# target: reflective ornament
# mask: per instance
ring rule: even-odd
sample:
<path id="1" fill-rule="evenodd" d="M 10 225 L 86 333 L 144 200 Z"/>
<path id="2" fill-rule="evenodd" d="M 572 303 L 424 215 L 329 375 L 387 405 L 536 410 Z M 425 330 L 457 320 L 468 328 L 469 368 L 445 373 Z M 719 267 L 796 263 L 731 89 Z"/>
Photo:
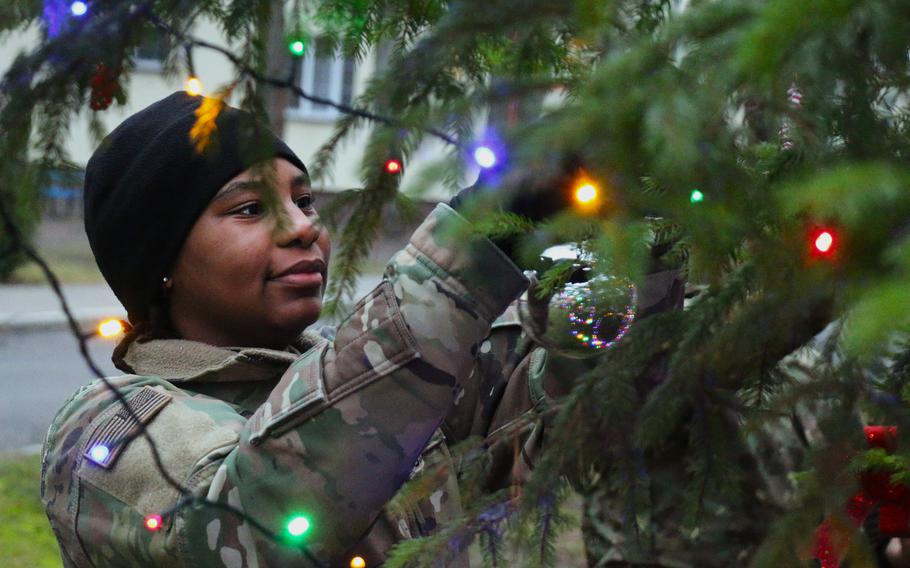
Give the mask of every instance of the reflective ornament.
<path id="1" fill-rule="evenodd" d="M 563 290 L 556 294 L 550 303 L 550 326 L 549 335 L 556 333 L 575 341 L 587 348 L 598 350 L 610 348 L 624 337 L 630 328 L 636 316 L 636 291 L 633 284 L 612 276 L 598 276 L 588 282 L 567 284 Z"/>
<path id="2" fill-rule="evenodd" d="M 120 99 L 123 95 L 123 90 L 119 82 L 120 74 L 120 70 L 108 68 L 104 63 L 97 63 L 90 79 L 91 92 L 90 103 L 91 110 L 99 111 L 107 109 L 111 104 L 115 98 Z"/>
<path id="3" fill-rule="evenodd" d="M 571 281 L 548 299 L 536 299 L 537 286 L 535 273 L 529 274 L 532 284 L 519 301 L 519 316 L 525 332 L 534 340 L 551 351 L 567 357 L 580 358 L 595 356 L 610 348 L 623 339 L 630 329 L 637 313 L 637 292 L 633 283 L 626 279 L 604 274 L 590 276 L 594 270 L 578 254 L 566 256 L 566 247 L 562 246 L 548 257 L 563 262 L 572 262 L 575 269 Z"/>

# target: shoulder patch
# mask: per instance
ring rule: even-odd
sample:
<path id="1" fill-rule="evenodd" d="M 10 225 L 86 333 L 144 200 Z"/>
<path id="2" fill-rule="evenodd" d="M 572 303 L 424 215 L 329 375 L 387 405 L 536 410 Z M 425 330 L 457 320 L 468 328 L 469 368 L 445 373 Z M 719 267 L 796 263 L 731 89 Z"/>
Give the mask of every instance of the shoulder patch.
<path id="1" fill-rule="evenodd" d="M 515 326 L 522 325 L 517 306 L 517 300 L 508 306 L 504 312 L 492 323 L 492 328 L 496 328 L 508 326 Z"/>
<path id="2" fill-rule="evenodd" d="M 133 411 L 135 419 L 120 402 L 115 401 L 108 416 L 103 415 L 86 442 L 84 456 L 94 464 L 105 469 L 112 467 L 121 451 L 140 432 L 140 426 L 149 422 L 172 398 L 171 394 L 146 386 L 127 396 L 127 406 Z"/>
<path id="3" fill-rule="evenodd" d="M 262 442 L 266 435 L 276 436 L 323 409 L 327 401 L 327 396 L 321 366 L 322 356 L 328 346 L 328 342 L 307 352 L 290 366 L 286 375 L 292 374 L 289 381 L 281 383 L 262 407 L 266 412 L 256 412 L 251 420 L 251 433 L 249 441 L 254 446 Z M 275 395 L 280 393 L 280 401 Z"/>

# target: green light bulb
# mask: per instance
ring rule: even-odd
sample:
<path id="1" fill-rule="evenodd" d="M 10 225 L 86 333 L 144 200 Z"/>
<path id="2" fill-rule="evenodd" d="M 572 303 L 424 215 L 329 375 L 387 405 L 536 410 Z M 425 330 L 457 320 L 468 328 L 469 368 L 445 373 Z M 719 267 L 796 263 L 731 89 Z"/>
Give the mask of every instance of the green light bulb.
<path id="1" fill-rule="evenodd" d="M 287 525 L 287 532 L 294 537 L 299 537 L 308 531 L 310 527 L 310 523 L 306 516 L 299 515 L 292 518 Z"/>
<path id="2" fill-rule="evenodd" d="M 690 203 L 701 203 L 704 199 L 704 195 L 699 189 L 694 189 L 690 195 Z"/>
<path id="3" fill-rule="evenodd" d="M 295 40 L 289 44 L 289 49 L 292 54 L 296 56 L 300 56 L 304 54 L 305 48 L 305 43 L 301 40 Z"/>

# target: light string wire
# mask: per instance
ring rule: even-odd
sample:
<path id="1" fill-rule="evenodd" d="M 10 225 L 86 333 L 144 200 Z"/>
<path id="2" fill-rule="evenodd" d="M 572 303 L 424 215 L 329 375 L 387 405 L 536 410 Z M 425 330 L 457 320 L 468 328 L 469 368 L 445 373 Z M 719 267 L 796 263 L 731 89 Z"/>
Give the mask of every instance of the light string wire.
<path id="1" fill-rule="evenodd" d="M 138 426 L 139 433 L 150 445 L 156 468 L 168 484 L 180 492 L 181 498 L 171 507 L 160 512 L 162 517 L 167 517 L 190 505 L 199 505 L 220 509 L 237 516 L 248 522 L 271 541 L 287 546 L 287 542 L 261 522 L 244 511 L 224 502 L 209 500 L 188 490 L 170 475 L 161 457 L 156 443 L 127 402 L 123 394 L 103 373 L 94 361 L 88 349 L 88 340 L 93 334 L 82 333 L 54 271 L 37 251 L 25 242 L 18 227 L 6 207 L 4 200 L 0 197 L 0 218 L 11 239 L 10 244 L 0 253 L 0 257 L 20 251 L 39 266 L 58 300 L 64 313 L 70 330 L 77 340 L 80 354 L 92 372 L 115 397 Z M 476 449 L 507 439 L 520 437 L 525 428 L 543 417 L 556 415 L 565 407 L 565 402 L 553 401 L 548 408 L 536 411 L 522 417 L 509 426 L 470 447 Z M 309 561 L 317 567 L 325 566 L 308 549 L 302 542 L 295 546 L 300 548 Z"/>
<path id="2" fill-rule="evenodd" d="M 224 56 L 241 72 L 258 83 L 277 88 L 287 89 L 299 97 L 314 103 L 331 107 L 347 115 L 351 115 L 389 126 L 407 128 L 404 123 L 398 119 L 308 93 L 293 81 L 294 73 L 293 63 L 289 75 L 290 79 L 282 79 L 266 75 L 257 70 L 226 48 L 191 35 L 185 32 L 177 30 L 152 12 L 150 6 L 146 5 L 141 8 L 150 22 L 163 31 L 174 37 L 183 44 L 188 53 L 194 46 L 212 50 Z M 435 127 L 420 127 L 424 132 L 441 140 L 449 145 L 464 149 L 464 145 L 460 143 L 454 137 Z"/>
<path id="3" fill-rule="evenodd" d="M 70 330 L 77 341 L 80 354 L 91 371 L 112 394 L 138 428 L 138 435 L 145 439 L 149 445 L 155 467 L 167 484 L 179 492 L 181 496 L 175 505 L 161 512 L 162 517 L 170 516 L 188 505 L 198 505 L 216 508 L 235 515 L 247 522 L 272 541 L 287 546 L 287 541 L 281 538 L 263 523 L 239 508 L 195 494 L 173 478 L 164 464 L 157 445 L 150 433 L 131 407 L 122 391 L 107 378 L 94 361 L 88 349 L 88 339 L 91 335 L 83 334 L 74 316 L 55 273 L 37 251 L 25 242 L 3 199 L 0 199 L 0 218 L 11 242 L 6 255 L 19 250 L 39 266 L 57 298 L 64 313 Z M 327 565 L 316 558 L 303 542 L 292 545 L 300 550 L 311 564 L 320 568 Z M 116 440 L 112 445 L 116 446 L 125 440 Z"/>
<path id="4" fill-rule="evenodd" d="M 0 252 L 0 257 L 20 251 L 30 260 L 38 265 L 59 302 L 72 335 L 76 338 L 80 355 L 92 373 L 114 397 L 137 427 L 138 432 L 133 436 L 141 436 L 149 444 L 154 465 L 164 481 L 179 493 L 180 497 L 174 505 L 160 513 L 165 518 L 188 506 L 195 505 L 219 509 L 243 519 L 270 540 L 279 544 L 298 548 L 312 565 L 321 567 L 326 565 L 315 557 L 304 542 L 291 545 L 263 523 L 241 509 L 220 501 L 213 501 L 190 490 L 172 476 L 165 465 L 156 442 L 130 405 L 122 391 L 108 379 L 95 362 L 88 349 L 88 340 L 94 335 L 82 332 L 54 271 L 39 253 L 27 243 L 6 204 L 0 195 L 0 217 L 11 242 Z M 193 46 L 212 50 L 221 54 L 246 76 L 258 83 L 289 90 L 299 97 L 317 104 L 330 106 L 342 113 L 389 126 L 405 127 L 404 123 L 400 120 L 310 94 L 295 83 L 293 66 L 288 79 L 280 79 L 262 74 L 224 47 L 199 39 L 168 24 L 152 12 L 150 1 L 132 8 L 128 16 L 132 19 L 139 12 L 159 29 L 180 40 L 189 55 Z M 454 147 L 465 148 L 455 138 L 435 127 L 421 127 L 423 131 Z M 113 447 L 129 440 L 121 439 L 113 442 Z M 114 12 L 109 19 L 114 20 L 119 14 Z M 519 432 L 510 432 L 512 436 Z"/>
<path id="5" fill-rule="evenodd" d="M 114 397 L 137 427 L 137 436 L 141 436 L 149 444 L 154 465 L 164 481 L 181 495 L 178 501 L 171 507 L 161 512 L 162 516 L 171 516 L 186 506 L 195 505 L 211 507 L 233 514 L 247 522 L 271 541 L 288 546 L 287 540 L 281 538 L 263 523 L 239 508 L 223 502 L 210 500 L 189 490 L 173 477 L 165 466 L 157 444 L 128 402 L 122 391 L 108 379 L 95 362 L 88 349 L 88 340 L 93 334 L 84 334 L 74 316 L 57 277 L 53 270 L 38 252 L 27 243 L 1 195 L 0 197 L 0 218 L 10 241 L 0 255 L 5 256 L 20 251 L 30 260 L 37 264 L 59 302 L 72 335 L 76 338 L 80 354 L 92 373 Z M 391 126 L 405 126 L 399 120 L 309 94 L 292 82 L 263 75 L 225 48 L 191 36 L 175 29 L 156 16 L 151 10 L 151 3 L 147 2 L 132 9 L 129 18 L 140 12 L 158 28 L 179 39 L 184 45 L 188 53 L 193 46 L 210 49 L 222 54 L 245 75 L 259 83 L 290 90 L 299 96 L 318 104 L 328 105 L 344 113 Z M 304 542 L 291 545 L 300 550 L 311 564 L 320 568 L 326 565 L 315 557 Z M 454 138 L 435 128 L 423 128 L 426 132 L 451 145 L 460 146 Z M 124 443 L 124 438 L 113 442 L 114 446 Z M 119 14 L 115 12 L 109 19 L 114 20 Z M 80 31 L 91 26 L 81 26 Z M 104 20 L 95 25 L 103 25 Z"/>

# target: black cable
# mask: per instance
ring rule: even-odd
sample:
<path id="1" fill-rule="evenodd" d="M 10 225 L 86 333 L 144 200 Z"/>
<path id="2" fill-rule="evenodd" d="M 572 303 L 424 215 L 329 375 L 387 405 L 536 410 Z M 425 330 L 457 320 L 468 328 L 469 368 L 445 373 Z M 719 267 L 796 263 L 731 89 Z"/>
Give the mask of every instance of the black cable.
<path id="1" fill-rule="evenodd" d="M 80 353 L 91 371 L 113 395 L 138 427 L 139 433 L 149 444 L 155 466 L 166 482 L 180 493 L 181 498 L 175 506 L 164 512 L 163 516 L 175 513 L 180 509 L 190 504 L 198 504 L 224 510 L 240 517 L 273 541 L 280 544 L 286 545 L 285 541 L 252 516 L 233 506 L 194 495 L 170 474 L 164 464 L 156 443 L 147 430 L 145 425 L 130 406 L 122 392 L 108 380 L 94 361 L 88 349 L 87 339 L 90 335 L 83 334 L 63 293 L 59 280 L 46 262 L 22 237 L 21 232 L 9 212 L 3 199 L 0 197 L 0 219 L 10 239 L 9 251 L 21 250 L 30 260 L 38 264 L 57 298 L 65 315 L 69 327 L 78 342 Z M 296 545 L 312 564 L 320 568 L 326 566 L 316 558 L 302 542 Z"/>
<path id="2" fill-rule="evenodd" d="M 308 93 L 291 81 L 264 75 L 244 62 L 238 57 L 226 48 L 194 37 L 189 34 L 176 30 L 157 16 L 146 6 L 144 10 L 149 20 L 163 31 L 173 36 L 186 45 L 197 46 L 213 50 L 223 55 L 238 69 L 243 73 L 256 81 L 273 87 L 289 89 L 298 96 L 314 103 L 334 108 L 345 114 L 355 116 L 390 126 L 407 127 L 404 123 L 397 119 L 372 112 L 365 109 L 357 108 Z M 456 139 L 437 128 L 429 127 L 422 127 L 425 132 L 444 141 L 448 144 L 458 147 L 463 147 Z"/>
<path id="3" fill-rule="evenodd" d="M 138 427 L 138 435 L 144 438 L 150 447 L 155 467 L 167 484 L 179 492 L 181 497 L 173 507 L 163 512 L 166 517 L 191 504 L 214 507 L 238 516 L 243 519 L 272 541 L 284 545 L 288 544 L 262 523 L 242 510 L 225 503 L 213 501 L 195 495 L 172 476 L 165 466 L 157 445 L 120 390 L 106 378 L 89 353 L 87 341 L 93 335 L 82 333 L 66 299 L 57 276 L 44 259 L 25 240 L 4 202 L 0 198 L 0 217 L 11 241 L 3 250 L 3 256 L 19 250 L 39 266 L 58 300 L 65 315 L 69 328 L 77 341 L 80 354 L 93 374 L 115 398 Z M 307 93 L 296 84 L 293 69 L 287 80 L 266 76 L 251 67 L 227 49 L 177 30 L 156 16 L 151 10 L 151 1 L 132 7 L 127 16 L 132 17 L 141 12 L 156 26 L 177 39 L 183 44 L 191 74 L 193 74 L 192 47 L 197 46 L 213 50 L 223 55 L 245 75 L 262 84 L 288 89 L 298 96 L 317 104 L 329 106 L 347 115 L 351 115 L 390 126 L 405 127 L 402 121 Z M 455 138 L 436 128 L 422 128 L 427 133 L 457 147 L 462 147 Z M 298 547 L 312 564 L 318 567 L 324 566 L 309 550 L 305 544 L 297 543 Z M 121 14 L 114 12 L 106 19 L 91 20 L 97 28 L 102 29 Z M 83 33 L 93 27 L 88 21 L 77 31 Z M 124 442 L 118 439 L 114 445 Z"/>

